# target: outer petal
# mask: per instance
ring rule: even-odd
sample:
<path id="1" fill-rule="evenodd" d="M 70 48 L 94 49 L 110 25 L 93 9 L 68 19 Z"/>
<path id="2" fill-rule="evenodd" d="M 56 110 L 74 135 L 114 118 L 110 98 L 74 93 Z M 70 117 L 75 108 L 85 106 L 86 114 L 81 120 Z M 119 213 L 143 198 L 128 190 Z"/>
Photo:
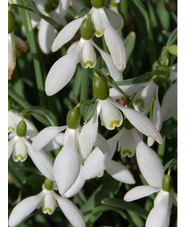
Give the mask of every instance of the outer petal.
<path id="1" fill-rule="evenodd" d="M 60 194 L 63 195 L 65 191 L 66 191 L 73 185 L 79 174 L 80 168 L 80 162 L 77 150 L 75 146 L 75 139 L 74 130 L 71 130 L 66 143 L 62 149 L 57 156 L 54 163 L 54 174 L 56 181 L 57 185 L 59 189 Z"/>
<path id="2" fill-rule="evenodd" d="M 126 54 L 124 45 L 119 35 L 112 26 L 108 20 L 103 8 L 100 8 L 99 10 L 103 25 L 105 29 L 104 33 L 105 41 L 111 54 L 111 56 L 115 64 L 120 71 L 121 71 L 122 73 L 126 66 Z"/>
<path id="3" fill-rule="evenodd" d="M 63 126 L 59 127 L 55 126 L 51 126 L 49 127 L 48 127 L 39 132 L 38 134 L 33 140 L 32 146 L 34 151 L 38 151 L 42 149 L 45 146 L 53 139 L 57 136 L 58 133 L 66 129 L 67 127 L 68 126 Z"/>
<path id="4" fill-rule="evenodd" d="M 118 31 L 122 29 L 124 25 L 124 21 L 121 15 L 113 10 L 111 9 L 104 8 L 104 9 L 109 21 L 113 27 L 114 27 L 116 31 Z M 114 6 L 113 8 L 115 8 Z"/>
<path id="5" fill-rule="evenodd" d="M 16 205 L 14 209 L 12 211 L 9 218 L 9 226 L 12 227 L 16 226 L 17 225 L 21 222 L 22 222 L 24 218 L 25 218 L 35 210 L 41 201 L 44 196 L 43 190 L 42 192 L 34 196 L 29 196 L 31 197 L 26 198 Z"/>
<path id="6" fill-rule="evenodd" d="M 135 187 L 130 190 L 125 194 L 124 199 L 125 201 L 129 202 L 145 197 L 150 195 L 154 193 L 159 191 L 160 190 L 159 188 L 155 188 L 150 186 L 137 186 Z"/>
<path id="7" fill-rule="evenodd" d="M 65 133 L 58 133 L 55 138 L 51 141 L 45 146 L 44 145 L 43 150 L 47 152 L 50 151 L 54 150 L 61 147 L 64 143 L 64 137 Z"/>
<path id="8" fill-rule="evenodd" d="M 15 41 L 14 37 L 12 33 L 11 33 L 9 34 L 8 35 L 8 79 L 10 80 L 12 77 L 12 75 L 16 65 L 15 50 Z"/>
<path id="9" fill-rule="evenodd" d="M 114 64 L 112 59 L 110 55 L 97 46 L 93 41 L 91 41 L 92 43 L 100 53 L 101 55 L 101 56 L 105 62 L 112 78 L 116 81 L 121 81 L 123 78 L 121 73 L 117 68 L 115 64 Z"/>
<path id="10" fill-rule="evenodd" d="M 15 39 L 15 41 L 17 45 L 20 49 L 22 52 L 27 52 L 28 48 L 28 44 L 27 41 L 24 41 L 20 38 L 14 35 Z"/>
<path id="11" fill-rule="evenodd" d="M 161 107 L 162 105 L 162 111 L 163 121 L 165 121 L 172 117 L 175 113 L 176 115 L 177 109 L 177 82 L 175 82 L 167 91 L 164 96 L 162 102 Z"/>
<path id="12" fill-rule="evenodd" d="M 126 117 L 135 128 L 137 129 L 142 133 L 147 136 L 151 137 L 157 141 L 157 142 L 161 144 L 162 142 L 162 138 L 160 134 L 152 123 L 150 119 L 144 115 L 132 109 L 125 107 L 121 105 L 117 102 L 111 98 L 109 98 L 110 101 L 123 112 Z"/>
<path id="13" fill-rule="evenodd" d="M 105 164 L 108 159 L 106 157 L 98 147 L 96 147 L 90 154 L 86 160 L 85 160 L 82 172 L 82 177 L 88 180 L 89 179 L 94 178 L 104 171 L 105 169 Z"/>
<path id="14" fill-rule="evenodd" d="M 123 122 L 123 117 L 119 109 L 116 107 L 107 99 L 108 100 L 102 101 L 102 107 L 100 113 L 101 124 L 107 128 L 109 130 L 114 130 L 116 126 L 117 127 L 121 126 L 121 125 Z"/>
<path id="15" fill-rule="evenodd" d="M 83 42 L 79 42 L 74 48 L 71 52 L 64 56 L 54 63 L 54 64 L 51 68 L 47 76 L 46 82 L 45 85 L 45 90 L 47 95 L 50 96 L 55 94 L 59 91 L 65 86 L 67 85 L 75 73 L 76 67 L 79 61 L 79 54 L 82 48 Z"/>
<path id="16" fill-rule="evenodd" d="M 153 204 L 155 204 L 153 208 L 150 212 L 147 218 L 145 227 L 167 227 L 169 226 L 170 218 L 170 194 L 169 192 L 165 192 L 161 190 L 158 194 L 154 202 L 156 202 Z M 158 200 L 158 203 L 155 201 Z"/>
<path id="17" fill-rule="evenodd" d="M 33 151 L 32 147 L 30 142 L 25 139 L 25 144 L 27 145 L 28 149 L 28 153 L 30 157 L 36 166 L 43 175 L 49 179 L 53 181 L 54 181 L 53 168 L 53 164 L 51 160 L 47 154 L 43 151 L 41 150 L 38 152 Z"/>
<path id="18" fill-rule="evenodd" d="M 64 196 L 67 198 L 71 197 L 78 193 L 82 188 L 84 185 L 86 180 L 83 178 L 82 177 L 82 171 L 83 167 L 81 166 L 79 174 L 76 180 L 69 190 L 64 193 Z"/>
<path id="19" fill-rule="evenodd" d="M 8 143 L 8 159 L 9 159 L 13 151 L 13 148 L 15 143 L 17 139 L 17 136 L 13 137 Z"/>
<path id="20" fill-rule="evenodd" d="M 153 187 L 160 188 L 162 187 L 162 183 L 164 175 L 164 173 L 162 170 L 163 166 L 161 161 L 158 155 L 142 141 L 137 145 L 136 150 L 136 156 L 139 168 L 145 179 L 148 183 L 149 185 Z"/>
<path id="21" fill-rule="evenodd" d="M 86 68 L 94 68 L 94 67 L 96 64 L 96 54 L 94 50 L 94 48 L 90 41 L 89 40 L 85 40 L 84 43 L 82 50 L 82 54 L 81 52 L 82 56 L 81 61 L 83 67 Z"/>
<path id="22" fill-rule="evenodd" d="M 111 160 L 111 161 L 106 163 L 106 171 L 115 179 L 123 183 L 132 184 L 136 183 L 135 182 L 135 179 L 134 179 L 132 174 L 131 173 L 125 166 L 118 162 Z"/>
<path id="23" fill-rule="evenodd" d="M 39 45 L 43 53 L 48 54 L 51 52 L 51 47 L 56 35 L 56 31 L 53 26 L 52 26 L 47 22 L 44 20 L 42 18 L 39 26 L 38 35 L 38 39 Z"/>
<path id="24" fill-rule="evenodd" d="M 80 151 L 83 158 L 86 159 L 89 154 L 91 151 L 95 143 L 97 137 L 98 131 L 98 117 L 101 107 L 101 103 L 98 103 L 97 109 L 94 114 L 90 121 L 82 127 L 82 129 L 79 136 L 79 141 Z"/>
<path id="25" fill-rule="evenodd" d="M 156 90 L 156 96 L 153 109 L 153 117 L 152 121 L 158 131 L 160 131 L 160 130 L 162 126 L 162 113 L 161 108 L 158 97 L 158 87 Z M 147 144 L 149 145 L 147 146 L 152 146 L 154 143 L 154 139 L 150 138 L 148 138 Z"/>
<path id="26" fill-rule="evenodd" d="M 54 52 L 61 48 L 61 47 L 69 41 L 71 40 L 78 30 L 79 29 L 84 18 L 79 18 L 75 20 L 66 25 L 59 33 L 55 39 L 52 45 L 52 52 Z"/>
<path id="27" fill-rule="evenodd" d="M 64 214 L 72 225 L 75 227 L 85 227 L 85 223 L 82 215 L 78 208 L 69 200 L 58 195 L 54 192 L 54 195 L 57 201 L 59 206 Z"/>

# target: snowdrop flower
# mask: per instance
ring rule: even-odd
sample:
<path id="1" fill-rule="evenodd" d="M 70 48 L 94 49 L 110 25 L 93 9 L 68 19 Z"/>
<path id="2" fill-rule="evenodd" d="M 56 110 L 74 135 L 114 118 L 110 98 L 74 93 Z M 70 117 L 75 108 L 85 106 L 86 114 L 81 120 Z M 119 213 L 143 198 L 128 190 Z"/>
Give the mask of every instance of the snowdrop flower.
<path id="1" fill-rule="evenodd" d="M 67 117 L 67 126 L 60 126 L 62 127 L 55 126 L 51 126 L 46 128 L 39 133 L 34 139 L 33 144 L 33 148 L 36 152 L 37 154 L 37 151 L 45 146 L 58 135 L 61 131 L 65 130 L 64 140 L 62 141 L 63 145 L 62 149 L 61 149 L 56 158 L 54 164 L 54 175 L 60 194 L 63 195 L 66 191 L 70 189 L 71 187 L 75 182 L 78 177 L 81 167 L 81 163 L 80 158 L 78 153 L 79 147 L 78 147 L 79 125 L 81 117 L 78 109 L 73 109 L 68 112 Z"/>
<path id="2" fill-rule="evenodd" d="M 169 223 L 170 215 L 170 211 L 172 204 L 171 199 L 171 195 L 174 194 L 171 190 L 171 177 L 168 175 L 165 176 L 164 172 L 162 171 L 163 167 L 162 163 L 158 155 L 142 141 L 141 141 L 137 147 L 136 153 L 139 167 L 142 174 L 149 185 L 137 186 L 126 193 L 124 200 L 128 202 L 148 196 L 154 193 L 159 192 L 154 201 L 154 206 L 150 212 L 147 218 L 146 223 L 146 227 L 156 227 L 154 226 L 163 227 L 168 227 Z"/>
<path id="3" fill-rule="evenodd" d="M 91 179 L 97 176 L 99 176 L 99 177 L 103 175 L 104 170 L 112 177 L 117 180 L 123 183 L 132 184 L 136 183 L 131 173 L 125 166 L 120 163 L 113 160 L 111 159 L 114 155 L 116 146 L 116 142 L 115 137 L 112 138 L 107 141 L 106 139 L 99 134 L 98 135 L 95 147 L 91 153 L 89 155 L 85 161 L 83 166 L 82 173 L 82 177 L 86 179 Z"/>
<path id="4" fill-rule="evenodd" d="M 100 113 L 101 123 L 108 129 L 111 130 L 115 128 L 115 126 L 120 126 L 123 122 L 123 117 L 121 113 L 122 112 L 127 120 L 140 132 L 145 135 L 151 137 L 157 141 L 158 143 L 162 143 L 162 138 L 160 134 L 155 127 L 149 118 L 139 112 L 127 107 L 123 106 L 109 96 L 109 91 L 107 83 L 103 77 L 96 75 L 94 81 L 93 86 L 95 93 L 99 100 L 98 103 L 97 108 L 93 116 L 88 123 L 83 126 L 79 137 L 79 141 L 80 149 L 86 158 L 92 149 L 96 140 L 98 132 L 98 117 Z"/>
<path id="5" fill-rule="evenodd" d="M 8 79 L 11 80 L 13 72 L 15 68 L 16 64 L 16 48 L 18 45 L 18 47 L 22 52 L 26 52 L 28 48 L 28 45 L 26 41 L 24 41 L 20 38 L 15 35 L 12 32 L 8 34 Z"/>
<path id="6" fill-rule="evenodd" d="M 47 154 L 43 151 L 41 150 L 37 153 L 33 151 L 31 144 L 26 134 L 27 128 L 26 122 L 22 120 L 17 126 L 16 131 L 16 135 L 14 134 L 8 143 L 8 157 L 9 159 L 12 154 L 14 162 L 18 162 L 18 161 L 22 162 L 26 161 L 28 154 L 32 160 L 41 173 L 48 178 L 52 180 L 54 180 L 53 171 L 53 164 L 51 160 Z"/>
<path id="7" fill-rule="evenodd" d="M 45 90 L 47 95 L 50 96 L 55 94 L 59 91 L 65 86 L 67 85 L 72 78 L 75 72 L 78 63 L 80 62 L 84 68 L 93 68 L 96 64 L 96 55 L 94 49 L 94 47 L 99 51 L 101 55 L 107 66 L 111 76 L 117 81 L 122 80 L 122 74 L 118 70 L 112 60 L 111 56 L 96 45 L 91 39 L 94 32 L 93 25 L 92 21 L 88 18 L 83 17 L 75 20 L 66 25 L 60 32 L 55 39 L 52 45 L 52 52 L 56 51 L 60 48 L 66 43 L 71 40 L 81 26 L 81 39 L 78 41 L 72 44 L 68 50 L 67 54 L 56 61 L 48 73 L 45 85 Z"/>
<path id="8" fill-rule="evenodd" d="M 85 223 L 82 215 L 78 208 L 69 200 L 64 197 L 59 196 L 53 189 L 53 184 L 54 183 L 47 179 L 46 178 L 43 189 L 39 194 L 26 198 L 17 204 L 12 211 L 9 218 L 9 226 L 12 227 L 16 226 L 20 223 L 29 215 L 36 209 L 42 208 L 43 213 L 51 215 L 55 210 L 57 206 L 59 206 L 61 210 L 72 225 L 76 227 L 85 227 Z"/>
<path id="9" fill-rule="evenodd" d="M 94 24 L 95 30 L 95 36 L 100 37 L 104 34 L 105 41 L 110 53 L 114 63 L 122 73 L 126 66 L 126 54 L 124 45 L 122 40 L 115 29 L 112 25 L 116 23 L 117 26 L 118 21 L 120 25 L 120 19 L 118 19 L 118 15 L 119 14 L 115 13 L 117 15 L 113 17 L 113 15 L 112 15 L 114 12 L 110 10 L 111 12 L 105 10 L 104 5 L 105 1 L 103 0 L 91 0 L 92 8 L 90 12 L 92 20 Z M 112 22 L 113 20 L 112 24 L 110 22 L 107 16 L 109 13 L 111 20 Z M 119 28 L 121 27 L 119 24 Z"/>

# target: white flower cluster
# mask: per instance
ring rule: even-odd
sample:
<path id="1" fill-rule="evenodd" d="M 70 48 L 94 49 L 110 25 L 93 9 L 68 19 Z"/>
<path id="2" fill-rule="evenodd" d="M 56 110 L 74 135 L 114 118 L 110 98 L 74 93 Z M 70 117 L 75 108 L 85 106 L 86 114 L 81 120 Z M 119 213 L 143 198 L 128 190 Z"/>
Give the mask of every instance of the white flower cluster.
<path id="1" fill-rule="evenodd" d="M 136 153 L 136 159 L 140 170 L 148 185 L 134 187 L 124 196 L 124 200 L 129 202 L 149 195 L 153 193 L 159 192 L 154 201 L 154 205 L 146 221 L 146 227 L 169 227 L 170 211 L 172 205 L 171 196 L 174 192 L 165 190 L 163 183 L 165 175 L 162 171 L 163 165 L 158 155 L 150 147 L 156 142 L 162 144 L 162 137 L 160 133 L 162 123 L 171 117 L 176 113 L 176 92 L 177 87 L 176 76 L 170 76 L 170 85 L 160 105 L 158 91 L 159 87 L 155 82 L 151 81 L 117 87 L 132 99 L 131 105 L 122 105 L 117 100 L 123 96 L 114 88 L 109 89 L 107 98 L 96 97 L 97 106 L 90 120 L 81 125 L 77 117 L 68 119 L 79 122 L 73 126 L 68 121 L 66 126 L 50 126 L 39 132 L 30 121 L 21 117 L 18 112 L 10 109 L 8 113 L 9 119 L 9 134 L 8 157 L 12 156 L 15 162 L 23 162 L 29 156 L 42 175 L 44 175 L 53 186 L 49 187 L 44 184 L 42 190 L 39 194 L 26 198 L 16 205 L 9 217 L 9 226 L 16 226 L 35 209 L 41 207 L 44 213 L 52 214 L 58 205 L 71 224 L 76 227 L 85 227 L 84 217 L 79 210 L 69 199 L 78 193 L 83 187 L 86 181 L 93 178 L 102 176 L 105 170 L 112 177 L 118 181 L 127 184 L 135 184 L 135 180 L 130 170 L 121 163 L 114 160 L 115 150 L 120 151 L 122 156 L 132 158 Z M 124 43 L 117 32 L 125 25 L 117 8 L 119 0 L 111 1 L 109 9 L 104 6 L 105 1 L 91 0 L 92 8 L 84 15 L 68 23 L 65 17 L 70 4 L 77 11 L 83 7 L 82 1 L 59 0 L 57 8 L 49 13 L 45 12 L 45 0 L 35 2 L 40 11 L 64 25 L 63 29 L 56 35 L 57 31 L 44 20 L 31 13 L 33 27 L 38 26 L 38 40 L 41 50 L 46 54 L 57 51 L 71 40 L 80 28 L 81 37 L 69 47 L 67 53 L 55 62 L 48 73 L 45 84 L 45 91 L 48 96 L 54 95 L 66 86 L 71 80 L 79 63 L 85 68 L 94 68 L 97 60 L 95 48 L 105 63 L 112 79 L 116 81 L 123 81 L 122 74 L 126 66 L 126 56 Z M 12 72 L 15 66 L 14 47 L 14 42 L 23 43 L 11 32 L 9 38 L 9 61 Z M 112 137 L 106 140 L 99 132 L 99 123 L 108 130 L 121 129 Z M 93 40 L 94 35 L 98 39 L 103 36 L 109 53 L 101 49 Z M 53 163 L 47 153 L 57 148 L 61 148 Z M 154 100 L 152 122 L 146 115 L 153 98 Z M 176 65 L 173 66 L 171 75 L 176 72 Z M 147 137 L 147 145 L 143 140 L 143 135 Z M 25 125 L 21 129 L 20 122 Z M 72 110 L 78 111 L 78 107 Z"/>

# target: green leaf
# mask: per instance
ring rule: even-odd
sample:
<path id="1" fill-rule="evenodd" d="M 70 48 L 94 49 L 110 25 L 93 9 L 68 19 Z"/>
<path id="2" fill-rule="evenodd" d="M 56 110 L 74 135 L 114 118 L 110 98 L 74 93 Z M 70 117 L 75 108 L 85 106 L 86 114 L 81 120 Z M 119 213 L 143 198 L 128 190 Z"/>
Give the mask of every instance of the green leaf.
<path id="1" fill-rule="evenodd" d="M 149 213 L 145 211 L 144 208 L 141 207 L 133 202 L 126 202 L 122 200 L 115 198 L 107 198 L 102 200 L 102 204 L 111 206 L 119 208 L 126 210 L 130 210 L 137 213 L 139 215 L 144 218 L 146 218 L 148 214 Z"/>
<path id="2" fill-rule="evenodd" d="M 171 34 L 168 40 L 166 45 L 169 46 L 174 43 L 175 43 L 175 42 L 177 39 L 177 28 L 175 28 L 173 32 Z"/>
<path id="3" fill-rule="evenodd" d="M 166 8 L 163 2 L 162 4 L 162 1 L 159 1 L 159 2 L 156 9 L 157 13 L 158 16 L 161 24 L 163 28 L 163 29 L 168 30 L 170 26 L 170 14 Z"/>
<path id="4" fill-rule="evenodd" d="M 124 41 L 125 46 L 126 50 L 126 61 L 128 62 L 131 56 L 134 49 L 136 39 L 136 35 L 135 32 L 130 32 Z"/>
<path id="5" fill-rule="evenodd" d="M 177 165 L 177 158 L 174 158 L 172 159 L 167 163 L 166 164 L 163 168 L 163 169 L 161 170 L 165 172 L 168 168 L 171 168 L 175 165 Z"/>

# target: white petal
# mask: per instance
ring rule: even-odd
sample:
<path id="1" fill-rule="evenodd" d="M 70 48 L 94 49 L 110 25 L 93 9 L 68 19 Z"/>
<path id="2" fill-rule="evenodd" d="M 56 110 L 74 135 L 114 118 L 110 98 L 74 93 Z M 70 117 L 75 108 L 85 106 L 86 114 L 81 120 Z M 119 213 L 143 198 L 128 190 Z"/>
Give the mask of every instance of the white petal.
<path id="1" fill-rule="evenodd" d="M 61 195 L 66 191 L 73 185 L 77 178 L 80 170 L 80 162 L 77 149 L 76 150 L 75 143 L 75 136 L 73 132 L 71 131 L 72 134 L 70 135 L 69 136 L 66 143 L 58 154 L 55 160 L 54 165 L 54 174 L 59 191 Z"/>
<path id="2" fill-rule="evenodd" d="M 56 35 L 56 31 L 53 26 L 48 23 L 48 22 L 43 19 L 41 19 L 41 20 L 38 32 L 38 42 L 41 49 L 43 53 L 48 54 L 51 52 L 51 47 Z"/>
<path id="3" fill-rule="evenodd" d="M 162 187 L 162 183 L 164 175 L 164 173 L 162 170 L 163 166 L 161 161 L 158 155 L 142 141 L 137 145 L 136 150 L 136 156 L 139 168 L 145 179 L 148 183 L 149 185 L 153 187 L 160 188 Z"/>
<path id="4" fill-rule="evenodd" d="M 85 40 L 84 43 L 82 50 L 82 54 L 81 52 L 82 56 L 81 61 L 83 67 L 86 68 L 94 68 L 94 67 L 96 64 L 96 54 L 94 50 L 94 48 L 90 41 L 89 40 Z"/>
<path id="5" fill-rule="evenodd" d="M 19 162 L 17 161 L 24 162 L 27 158 L 28 154 L 27 151 L 27 147 L 25 143 L 23 138 L 21 137 L 16 137 L 18 138 L 14 145 L 13 150 L 13 158 L 15 162 Z"/>
<path id="6" fill-rule="evenodd" d="M 170 75 L 170 79 L 172 82 L 176 80 L 177 78 L 177 63 L 173 65 L 171 69 Z"/>
<path id="7" fill-rule="evenodd" d="M 175 82 L 167 91 L 164 96 L 162 102 L 162 111 L 163 121 L 165 121 L 172 117 L 175 113 L 176 115 L 177 109 L 177 82 Z"/>
<path id="8" fill-rule="evenodd" d="M 154 102 L 153 111 L 153 117 L 152 121 L 158 131 L 160 131 L 160 130 L 162 126 L 162 113 L 161 108 L 158 97 L 158 89 L 156 89 L 156 97 Z M 152 146 L 154 143 L 154 139 L 150 138 L 148 138 L 147 142 L 148 146 Z"/>
<path id="9" fill-rule="evenodd" d="M 140 88 L 140 89 L 135 96 L 133 102 L 134 109 L 145 114 L 149 109 L 150 104 L 152 100 L 155 96 L 156 94 L 156 90 L 158 90 L 158 86 L 154 83 L 155 82 L 149 81 L 149 83 L 145 85 L 146 86 Z"/>
<path id="10" fill-rule="evenodd" d="M 41 150 L 37 152 L 33 151 L 31 144 L 29 141 L 25 140 L 25 142 L 28 148 L 28 153 L 30 157 L 40 172 L 47 178 L 53 181 L 54 181 L 53 166 L 53 164 L 51 160 L 47 154 L 43 151 Z"/>
<path id="11" fill-rule="evenodd" d="M 16 205 L 14 209 L 12 211 L 9 218 L 9 226 L 12 227 L 16 226 L 17 225 L 21 222 L 22 222 L 24 218 L 25 218 L 30 214 L 36 209 L 38 205 L 41 201 L 44 195 L 43 190 L 42 192 L 34 196 L 29 196 L 31 197 L 26 198 Z"/>
<path id="12" fill-rule="evenodd" d="M 120 130 L 119 132 L 109 139 L 107 140 L 109 144 L 111 150 L 112 156 L 112 158 L 116 150 L 117 144 L 119 140 L 122 136 L 123 134 L 123 130 Z"/>
<path id="13" fill-rule="evenodd" d="M 28 43 L 25 41 L 24 41 L 20 38 L 14 35 L 15 41 L 18 47 L 19 47 L 22 52 L 26 52 L 28 49 Z"/>
<path id="14" fill-rule="evenodd" d="M 40 150 L 46 145 L 53 139 L 57 136 L 58 133 L 66 129 L 67 127 L 68 126 L 63 126 L 59 127 L 55 126 L 51 126 L 49 127 L 48 127 L 39 132 L 37 136 L 33 139 L 32 146 L 34 151 L 38 151 Z"/>
<path id="15" fill-rule="evenodd" d="M 107 128 L 109 130 L 114 130 L 116 126 L 117 127 L 121 126 L 121 125 L 123 122 L 123 116 L 118 108 L 116 107 L 107 99 L 108 100 L 102 101 L 102 107 L 100 113 L 101 124 Z"/>
<path id="16" fill-rule="evenodd" d="M 159 191 L 160 190 L 159 188 L 155 188 L 150 186 L 137 186 L 135 187 L 130 190 L 125 194 L 124 199 L 125 201 L 130 202 L 135 200 L 140 199 L 144 197 L 148 196 L 154 193 Z"/>
<path id="17" fill-rule="evenodd" d="M 115 81 L 119 81 L 123 80 L 123 77 L 121 73 L 117 68 L 113 62 L 113 61 L 110 55 L 97 46 L 93 41 L 91 41 L 92 43 L 100 53 L 101 55 L 101 56 L 105 62 L 109 71 L 110 75 Z"/>
<path id="18" fill-rule="evenodd" d="M 46 145 L 43 147 L 43 150 L 47 152 L 50 151 L 54 150 L 61 147 L 64 143 L 64 139 L 65 133 L 58 133 L 55 138 Z"/>
<path id="19" fill-rule="evenodd" d="M 95 143 L 95 147 L 98 147 L 102 152 L 105 156 L 106 157 L 109 159 L 111 159 L 113 157 L 114 153 L 112 151 L 111 153 L 111 148 L 109 143 L 108 142 L 102 135 L 98 133 L 97 138 Z"/>
<path id="20" fill-rule="evenodd" d="M 98 147 L 96 147 L 90 154 L 86 160 L 85 160 L 82 172 L 82 177 L 88 180 L 89 179 L 93 178 L 97 176 L 105 170 L 105 164 L 107 160 L 107 158 L 106 157 Z"/>
<path id="21" fill-rule="evenodd" d="M 76 180 L 69 190 L 67 190 L 64 194 L 65 197 L 68 198 L 73 196 L 79 192 L 82 188 L 84 185 L 86 181 L 83 177 L 82 179 L 82 167 L 83 169 L 82 165 L 78 176 Z"/>
<path id="22" fill-rule="evenodd" d="M 120 71 L 121 71 L 122 73 L 126 66 L 126 54 L 124 45 L 122 40 L 119 35 L 109 22 L 107 17 L 105 13 L 103 8 L 100 8 L 99 10 L 103 25 L 105 29 L 104 34 L 105 41 L 108 48 L 111 54 L 111 56 L 115 64 Z"/>
<path id="23" fill-rule="evenodd" d="M 106 171 L 115 179 L 123 183 L 132 184 L 136 183 L 135 182 L 135 179 L 134 179 L 132 174 L 131 173 L 125 166 L 118 162 L 111 160 L 111 161 L 106 163 Z"/>
<path id="24" fill-rule="evenodd" d="M 15 41 L 14 37 L 12 33 L 11 33 L 9 34 L 8 35 L 8 79 L 11 79 L 12 77 L 12 75 L 16 65 L 15 50 Z"/>
<path id="25" fill-rule="evenodd" d="M 54 52 L 61 48 L 61 47 L 69 41 L 71 40 L 78 30 L 79 29 L 84 18 L 79 18 L 67 24 L 59 33 L 55 39 L 52 45 L 52 52 Z"/>
<path id="26" fill-rule="evenodd" d="M 64 56 L 54 63 L 49 72 L 46 79 L 45 86 L 45 90 L 47 95 L 50 96 L 55 94 L 68 84 L 69 82 L 72 78 L 75 72 L 77 65 L 79 61 L 79 54 L 82 48 L 83 43 L 81 42 L 79 42 L 73 50 L 68 54 Z"/>
<path id="27" fill-rule="evenodd" d="M 13 148 L 15 143 L 17 139 L 17 136 L 13 137 L 8 143 L 8 159 L 9 159 L 13 151 Z"/>
<path id="28" fill-rule="evenodd" d="M 83 158 L 86 159 L 89 154 L 91 151 L 95 143 L 97 137 L 98 131 L 98 115 L 100 110 L 100 106 L 98 103 L 97 109 L 94 114 L 93 116 L 88 123 L 84 124 L 84 125 L 81 130 L 79 137 L 79 141 L 80 151 Z"/>
<path id="29" fill-rule="evenodd" d="M 69 221 L 74 227 L 85 227 L 85 223 L 82 215 L 78 208 L 69 200 L 65 198 L 60 197 L 60 196 L 55 193 L 54 194 L 56 195 L 54 195 L 58 203 L 58 204 L 62 211 Z"/>
<path id="30" fill-rule="evenodd" d="M 102 22 L 99 11 L 98 9 L 92 7 L 92 10 L 91 19 L 94 25 L 95 31 L 95 36 L 97 37 L 101 37 L 103 35 L 104 31 L 103 25 Z"/>
<path id="31" fill-rule="evenodd" d="M 105 12 L 111 25 L 115 28 L 116 31 L 118 31 L 122 29 L 124 25 L 124 21 L 121 15 L 113 10 L 111 9 L 104 8 L 105 10 Z"/>
<path id="32" fill-rule="evenodd" d="M 157 197 L 159 197 L 158 200 L 159 200 L 157 204 L 156 202 L 153 208 L 150 212 L 147 218 L 145 227 L 167 227 L 169 226 L 170 218 L 170 203 L 169 194 L 171 194 L 167 192 L 163 192 L 162 189 L 158 194 L 155 200 L 157 200 Z"/>
<path id="33" fill-rule="evenodd" d="M 161 144 L 162 142 L 162 138 L 160 134 L 155 127 L 150 119 L 144 115 L 139 112 L 138 112 L 134 110 L 121 105 L 117 102 L 111 98 L 109 98 L 110 101 L 123 112 L 123 113 L 133 126 L 137 129 L 142 133 L 147 136 L 151 137 L 157 141 L 157 142 Z"/>

